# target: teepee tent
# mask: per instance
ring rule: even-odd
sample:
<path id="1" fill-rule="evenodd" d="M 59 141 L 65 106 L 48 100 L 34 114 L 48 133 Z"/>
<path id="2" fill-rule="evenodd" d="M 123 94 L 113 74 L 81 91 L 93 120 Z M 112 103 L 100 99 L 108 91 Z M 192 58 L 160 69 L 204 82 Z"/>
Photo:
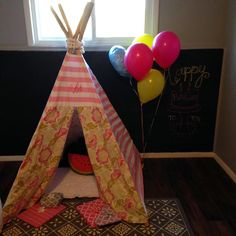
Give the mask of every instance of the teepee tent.
<path id="1" fill-rule="evenodd" d="M 14 182 L 3 209 L 3 216 L 5 224 L 10 219 L 18 214 L 21 210 L 33 206 L 40 198 L 55 174 L 57 168 L 64 149 L 69 130 L 74 116 L 78 117 L 87 148 L 98 186 L 100 198 L 112 207 L 112 208 L 123 220 L 134 223 L 143 223 L 147 222 L 147 215 L 144 203 L 143 182 L 142 170 L 139 152 L 136 148 L 120 118 L 118 116 L 108 99 L 104 91 L 82 56 L 83 50 L 81 42 L 85 28 L 93 7 L 93 3 L 89 2 L 86 6 L 82 17 L 76 31 L 73 35 L 63 10 L 59 4 L 59 7 L 64 23 L 53 9 L 52 10 L 67 38 L 68 49 L 47 103 L 35 132 L 29 145 L 24 159 Z"/>

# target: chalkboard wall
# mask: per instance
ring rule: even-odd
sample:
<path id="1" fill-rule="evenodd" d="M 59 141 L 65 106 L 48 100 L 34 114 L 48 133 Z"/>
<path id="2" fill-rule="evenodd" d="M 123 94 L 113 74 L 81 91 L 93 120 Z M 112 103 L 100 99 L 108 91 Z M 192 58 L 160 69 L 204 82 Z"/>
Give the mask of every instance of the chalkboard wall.
<path id="1" fill-rule="evenodd" d="M 204 151 L 212 151 L 213 147 L 216 116 L 223 53 L 223 49 L 197 49 L 193 50 L 182 50 L 178 59 L 165 74 L 166 86 L 154 120 L 154 114 L 156 110 L 158 99 L 152 101 L 143 105 L 144 131 L 146 145 L 146 152 Z M 43 111 L 64 57 L 65 51 L 50 52 L 26 51 L 0 51 L 0 132 L 1 136 L 0 149 L 0 155 L 23 155 L 26 150 Z M 141 138 L 141 111 L 139 101 L 134 91 L 137 82 L 132 80 L 134 86 L 130 86 L 130 80 L 119 76 L 109 63 L 108 52 L 85 52 L 84 57 L 104 89 L 114 107 L 124 123 L 139 150 L 143 149 Z M 154 63 L 153 68 L 161 69 Z M 149 124 L 154 121 L 151 130 Z"/>

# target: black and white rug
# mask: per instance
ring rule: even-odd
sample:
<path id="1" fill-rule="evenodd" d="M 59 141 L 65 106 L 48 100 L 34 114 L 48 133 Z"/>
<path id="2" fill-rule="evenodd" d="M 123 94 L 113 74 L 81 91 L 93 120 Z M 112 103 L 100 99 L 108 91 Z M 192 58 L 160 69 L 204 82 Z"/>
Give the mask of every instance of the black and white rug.
<path id="1" fill-rule="evenodd" d="M 73 199 L 65 199 L 62 204 L 67 206 L 62 212 L 40 227 L 36 228 L 26 223 L 18 218 L 14 218 L 11 222 L 5 225 L 2 232 L 2 235 L 7 236 L 21 236 L 25 235 L 44 236 L 50 235 L 51 236 L 55 235 L 66 236 L 139 236 L 143 235 L 154 236 L 184 236 L 193 235 L 192 231 L 185 214 L 178 199 L 147 199 L 145 201 L 149 216 L 149 224 L 130 224 L 125 222 L 121 222 L 111 225 L 99 228 L 92 228 L 86 224 L 85 220 L 82 219 L 75 207 L 83 202 L 85 200 L 78 198 Z"/>

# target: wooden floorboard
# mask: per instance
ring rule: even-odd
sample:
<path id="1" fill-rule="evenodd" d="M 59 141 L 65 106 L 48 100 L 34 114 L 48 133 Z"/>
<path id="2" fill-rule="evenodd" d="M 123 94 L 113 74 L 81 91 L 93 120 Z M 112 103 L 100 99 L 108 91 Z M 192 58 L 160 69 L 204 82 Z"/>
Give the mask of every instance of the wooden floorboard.
<path id="1" fill-rule="evenodd" d="M 195 235 L 204 236 L 236 236 L 236 184 L 230 179 L 216 162 L 214 159 L 206 158 L 200 158 L 158 159 L 151 159 L 145 159 L 144 164 L 143 173 L 144 177 L 145 195 L 146 198 L 178 198 L 182 205 Z M 2 201 L 4 202 L 10 189 L 20 164 L 19 162 L 0 162 L 0 192 Z"/>

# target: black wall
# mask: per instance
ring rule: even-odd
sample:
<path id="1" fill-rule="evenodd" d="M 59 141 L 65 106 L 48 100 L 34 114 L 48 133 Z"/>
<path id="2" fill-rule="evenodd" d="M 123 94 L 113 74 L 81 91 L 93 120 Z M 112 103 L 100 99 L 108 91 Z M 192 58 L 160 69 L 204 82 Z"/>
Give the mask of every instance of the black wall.
<path id="1" fill-rule="evenodd" d="M 152 101 L 143 105 L 144 128 L 147 145 L 146 152 L 202 151 L 213 151 L 213 146 L 215 122 L 223 53 L 222 49 L 198 49 L 194 50 L 182 50 L 178 60 L 171 66 L 170 70 L 165 72 L 167 85 L 164 91 L 151 133 L 148 133 L 158 99 Z M 56 52 L 0 51 L 0 132 L 1 136 L 0 147 L 0 155 L 23 155 L 25 152 L 39 120 L 66 52 Z M 142 152 L 140 117 L 140 105 L 128 78 L 120 77 L 113 69 L 108 58 L 108 52 L 85 52 L 84 57 L 104 89 L 125 125 L 138 148 Z M 159 69 L 155 62 L 153 67 Z M 137 82 L 133 80 L 133 87 Z"/>

